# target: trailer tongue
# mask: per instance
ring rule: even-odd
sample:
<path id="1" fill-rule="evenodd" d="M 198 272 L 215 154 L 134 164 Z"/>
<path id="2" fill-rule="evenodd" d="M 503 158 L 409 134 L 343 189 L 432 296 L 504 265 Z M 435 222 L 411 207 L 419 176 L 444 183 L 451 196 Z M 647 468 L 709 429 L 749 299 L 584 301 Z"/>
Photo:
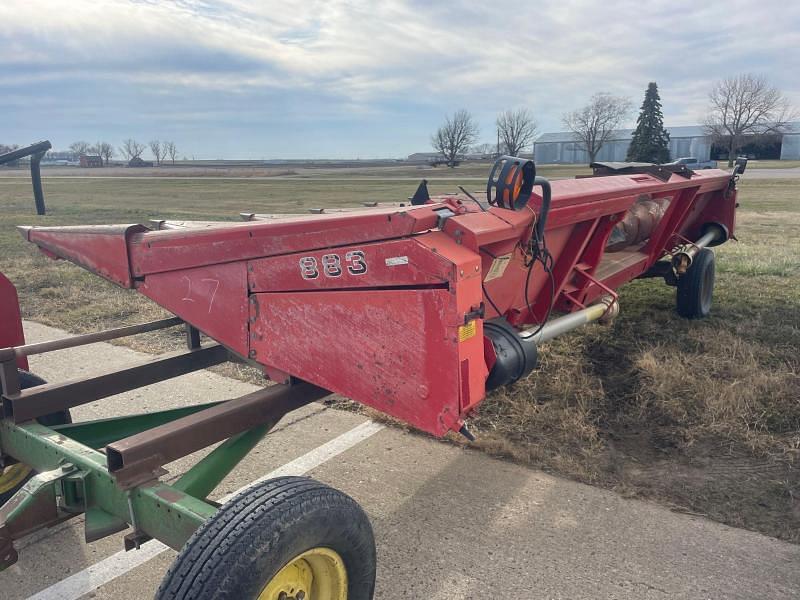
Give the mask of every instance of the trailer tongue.
<path id="1" fill-rule="evenodd" d="M 492 388 L 515 383 L 535 369 L 539 344 L 590 322 L 613 318 L 620 311 L 616 288 L 636 278 L 656 276 L 677 287 L 677 312 L 693 319 L 709 314 L 714 276 L 712 247 L 734 236 L 737 179 L 746 163 L 730 173 L 719 170 L 690 171 L 683 165 L 595 165 L 597 177 L 549 182 L 536 176 L 532 161 L 502 156 L 492 170 L 485 194 L 467 192 L 430 198 L 423 182 L 410 202 L 318 211 L 300 215 L 243 214 L 243 222 L 154 221 L 154 226 L 21 227 L 22 235 L 50 257 L 67 259 L 119 285 L 149 297 L 187 324 L 189 350 L 158 358 L 146 364 L 88 379 L 21 390 L 15 378 L 18 359 L 51 348 L 18 346 L 0 350 L 4 418 L 0 430 L 3 454 L 44 471 L 0 510 L 0 551 L 5 542 L 10 565 L 15 556 L 10 542 L 23 530 L 17 525 L 36 514 L 41 526 L 80 511 L 87 513 L 87 540 L 133 525 L 130 548 L 153 536 L 179 549 L 198 527 L 162 586 L 161 598 L 191 597 L 196 590 L 179 577 L 182 568 L 193 568 L 203 544 L 221 543 L 218 527 L 248 503 L 233 503 L 219 511 L 205 500 L 220 480 L 287 411 L 334 392 L 373 407 L 438 437 L 455 430 L 472 437 L 464 424 Z M 374 580 L 374 548 L 366 517 L 341 496 L 334 502 L 338 528 L 327 541 L 325 525 L 306 514 L 297 527 L 312 528 L 312 547 L 294 548 L 298 531 L 285 532 L 277 549 L 269 545 L 275 521 L 324 492 L 309 484 L 291 481 L 266 484 L 264 502 L 286 491 L 291 502 L 270 513 L 259 534 L 272 561 L 255 569 L 244 536 L 230 543 L 242 554 L 204 564 L 205 573 L 221 573 L 241 563 L 246 584 L 225 588 L 237 597 L 292 598 L 291 590 L 314 587 L 298 574 L 313 572 L 327 586 L 313 598 L 369 598 Z M 227 360 L 232 355 L 257 366 L 277 385 L 236 400 L 97 424 L 65 424 L 52 429 L 31 423 L 37 417 Z M 165 463 L 221 440 L 228 440 L 171 487 L 158 481 Z M 175 325 L 174 319 L 84 339 L 84 343 Z M 201 347 L 199 331 L 219 343 Z M 163 506 L 174 510 L 181 522 L 163 514 Z"/>

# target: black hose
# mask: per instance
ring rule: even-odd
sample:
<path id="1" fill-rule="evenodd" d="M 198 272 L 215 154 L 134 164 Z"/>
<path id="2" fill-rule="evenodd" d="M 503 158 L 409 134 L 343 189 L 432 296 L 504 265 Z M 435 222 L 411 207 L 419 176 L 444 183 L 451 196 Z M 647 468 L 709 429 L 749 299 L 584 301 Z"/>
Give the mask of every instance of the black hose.
<path id="1" fill-rule="evenodd" d="M 543 191 L 542 196 L 542 203 L 536 225 L 536 236 L 537 242 L 541 242 L 544 238 L 544 231 L 546 222 L 550 207 L 552 193 L 550 183 L 545 177 L 536 176 L 534 179 L 534 186 L 540 185 Z"/>

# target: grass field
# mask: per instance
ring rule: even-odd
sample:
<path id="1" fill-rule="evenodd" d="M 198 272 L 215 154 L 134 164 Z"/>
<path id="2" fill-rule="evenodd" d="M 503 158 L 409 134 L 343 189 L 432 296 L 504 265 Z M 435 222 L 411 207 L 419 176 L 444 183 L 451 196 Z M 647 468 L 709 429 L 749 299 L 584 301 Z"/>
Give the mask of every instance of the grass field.
<path id="1" fill-rule="evenodd" d="M 621 289 L 622 315 L 610 326 L 595 325 L 556 340 L 541 348 L 541 368 L 525 382 L 490 396 L 472 425 L 484 450 L 632 495 L 652 497 L 670 506 L 800 542 L 800 479 L 796 470 L 800 443 L 800 255 L 800 180 L 767 179 L 748 181 L 746 175 L 741 183 L 738 240 L 717 249 L 717 283 L 713 316 L 703 322 L 686 322 L 674 313 L 674 291 L 655 280 L 636 281 Z M 332 180 L 329 172 L 275 179 L 45 179 L 49 216 L 33 217 L 30 184 L 26 180 L 0 177 L 0 268 L 18 286 L 25 318 L 80 332 L 161 316 L 161 310 L 140 296 L 119 289 L 68 263 L 47 260 L 21 239 L 13 227 L 22 224 L 135 223 L 154 218 L 203 219 L 236 219 L 240 211 L 291 212 L 311 207 L 352 205 L 366 200 L 398 200 L 414 193 L 413 173 L 394 171 L 388 174 L 350 173 Z M 459 182 L 469 189 L 482 187 L 486 171 L 471 168 L 426 172 L 432 193 L 453 191 Z M 158 352 L 182 342 L 179 332 L 146 337 L 149 346 L 139 348 Z M 586 171 L 572 166 L 542 171 L 549 176 L 571 176 Z"/>

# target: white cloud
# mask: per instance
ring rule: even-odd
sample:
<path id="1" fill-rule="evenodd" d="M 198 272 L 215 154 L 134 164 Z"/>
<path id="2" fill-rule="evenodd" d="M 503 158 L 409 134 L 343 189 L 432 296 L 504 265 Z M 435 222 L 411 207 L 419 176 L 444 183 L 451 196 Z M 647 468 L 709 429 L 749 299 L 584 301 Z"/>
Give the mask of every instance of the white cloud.
<path id="1" fill-rule="evenodd" d="M 389 0 L 382 2 L 332 0 L 297 3 L 251 0 L 197 0 L 167 1 L 75 0 L 65 3 L 42 0 L 6 0 L 0 4 L 0 86 L 14 89 L 5 96 L 19 98 L 23 86 L 68 86 L 71 80 L 93 89 L 98 98 L 116 95 L 118 86 L 131 86 L 143 93 L 182 95 L 185 110 L 208 94 L 235 96 L 281 94 L 306 98 L 301 104 L 313 110 L 317 96 L 320 115 L 330 115 L 337 106 L 342 114 L 380 114 L 389 105 L 402 113 L 401 106 L 428 107 L 435 120 L 444 112 L 465 105 L 489 123 L 493 114 L 509 106 L 530 106 L 546 128 L 558 127 L 560 114 L 600 90 L 631 96 L 637 105 L 649 80 L 659 81 L 668 121 L 694 123 L 704 110 L 707 90 L 712 80 L 743 70 L 764 73 L 800 104 L 800 4 L 783 0 L 762 0 L 757 7 L 744 0 L 698 3 L 694 0 L 661 0 L 600 3 L 583 0 L 547 0 L 515 3 L 511 8 L 474 0 L 440 3 Z"/>

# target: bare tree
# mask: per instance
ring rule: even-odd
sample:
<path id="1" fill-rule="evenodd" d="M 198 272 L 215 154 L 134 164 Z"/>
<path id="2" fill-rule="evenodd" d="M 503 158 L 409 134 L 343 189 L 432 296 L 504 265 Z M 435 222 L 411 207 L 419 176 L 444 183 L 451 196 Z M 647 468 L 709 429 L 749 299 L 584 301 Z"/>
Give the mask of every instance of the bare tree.
<path id="1" fill-rule="evenodd" d="M 91 146 L 88 142 L 84 141 L 77 141 L 72 143 L 69 147 L 70 151 L 78 155 L 85 155 L 91 151 Z"/>
<path id="2" fill-rule="evenodd" d="M 501 113 L 497 118 L 496 123 L 501 143 L 501 146 L 508 155 L 517 156 L 527 146 L 532 143 L 538 129 L 532 114 L 525 108 L 516 110 L 508 110 Z"/>
<path id="3" fill-rule="evenodd" d="M 575 136 L 578 143 L 588 154 L 590 163 L 594 162 L 597 155 L 603 146 L 631 111 L 631 102 L 627 98 L 615 97 L 606 93 L 597 93 L 592 98 L 589 104 L 582 108 L 565 114 L 562 118 L 564 124 Z"/>
<path id="4" fill-rule="evenodd" d="M 125 159 L 130 161 L 135 158 L 140 159 L 142 154 L 146 148 L 145 145 L 140 143 L 133 139 L 129 138 L 124 140 L 119 149 Z"/>
<path id="5" fill-rule="evenodd" d="M 168 155 L 173 165 L 174 165 L 176 160 L 177 152 L 176 144 L 172 141 L 165 141 L 163 144 L 163 156 L 165 159 Z"/>
<path id="6" fill-rule="evenodd" d="M 114 154 L 114 150 L 113 146 L 109 143 L 105 142 L 97 142 L 92 150 L 104 159 L 104 163 L 107 167 L 109 163 Z"/>
<path id="7" fill-rule="evenodd" d="M 471 150 L 474 154 L 489 155 L 494 154 L 496 150 L 496 147 L 495 143 L 485 142 L 474 145 Z"/>
<path id="8" fill-rule="evenodd" d="M 153 155 L 154 155 L 157 165 L 160 165 L 162 158 L 166 155 L 161 153 L 163 152 L 161 142 L 158 140 L 152 140 L 149 142 L 149 146 Z"/>
<path id="9" fill-rule="evenodd" d="M 728 148 L 728 167 L 732 166 L 737 152 L 745 143 L 745 136 L 760 136 L 770 134 L 779 134 L 789 129 L 789 122 L 797 117 L 788 100 L 781 91 L 770 85 L 764 76 L 749 74 L 742 74 L 716 82 L 709 95 L 710 105 L 708 114 L 705 120 L 705 128 L 707 133 L 715 142 Z"/>
<path id="10" fill-rule="evenodd" d="M 431 143 L 434 148 L 443 155 L 450 167 L 454 167 L 458 156 L 464 153 L 475 140 L 479 132 L 479 128 L 468 111 L 462 109 L 455 112 L 452 117 L 447 116 L 444 123 L 431 138 Z"/>

